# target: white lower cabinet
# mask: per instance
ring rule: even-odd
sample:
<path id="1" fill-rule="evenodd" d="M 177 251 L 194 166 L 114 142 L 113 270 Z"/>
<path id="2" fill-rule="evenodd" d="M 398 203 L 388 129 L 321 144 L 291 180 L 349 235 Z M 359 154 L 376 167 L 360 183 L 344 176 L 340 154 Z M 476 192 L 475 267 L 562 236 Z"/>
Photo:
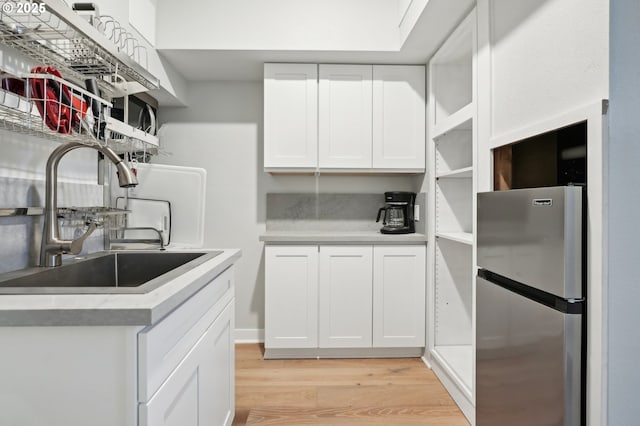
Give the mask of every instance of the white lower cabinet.
<path id="1" fill-rule="evenodd" d="M 92 326 L 87 325 L 0 327 L 0 340 L 3 346 L 0 367 L 0 425 L 46 426 L 230 426 L 234 416 L 234 270 L 232 266 L 216 276 L 189 271 L 192 277 L 205 281 L 204 286 L 152 326 L 116 325 Z M 141 306 L 142 302 L 133 301 L 132 305 Z"/>
<path id="2" fill-rule="evenodd" d="M 421 347 L 425 345 L 425 318 L 426 246 L 376 246 L 373 250 L 373 310 L 376 314 L 373 318 L 373 346 L 380 347 Z"/>
<path id="3" fill-rule="evenodd" d="M 140 426 L 168 426 L 231 425 L 234 414 L 234 353 L 233 349 L 234 307 L 230 303 L 188 353 L 152 398 L 146 403 L 140 405 L 139 412 Z"/>
<path id="4" fill-rule="evenodd" d="M 165 319 L 152 328 L 145 330 L 138 335 L 139 398 L 139 426 L 150 426 L 231 425 L 234 414 L 234 329 L 233 268 L 226 270 L 196 296 L 188 300 Z"/>
<path id="5" fill-rule="evenodd" d="M 370 355 L 378 353 L 364 351 L 374 349 L 423 348 L 425 344 L 425 271 L 426 254 L 424 245 L 266 245 L 265 268 L 265 348 L 267 357 L 310 356 L 316 354 L 346 356 Z M 379 352 L 388 355 L 397 354 L 401 357 L 403 352 Z M 326 350 L 350 350 L 347 352 L 326 352 Z"/>
<path id="6" fill-rule="evenodd" d="M 318 246 L 266 246 L 265 251 L 265 346 L 273 348 L 313 348 L 318 346 Z"/>
<path id="7" fill-rule="evenodd" d="M 324 348 L 351 347 L 372 347 L 372 276 L 373 246 L 320 246 L 319 279 L 319 347 Z"/>

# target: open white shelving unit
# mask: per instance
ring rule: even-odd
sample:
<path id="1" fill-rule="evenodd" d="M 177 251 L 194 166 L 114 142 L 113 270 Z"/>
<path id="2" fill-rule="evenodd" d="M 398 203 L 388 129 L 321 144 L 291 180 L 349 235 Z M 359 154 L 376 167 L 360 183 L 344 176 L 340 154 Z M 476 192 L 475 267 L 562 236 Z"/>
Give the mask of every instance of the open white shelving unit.
<path id="1" fill-rule="evenodd" d="M 440 232 L 436 234 L 438 239 L 443 239 L 456 242 L 467 245 L 471 246 L 473 243 L 473 234 L 469 232 Z"/>
<path id="2" fill-rule="evenodd" d="M 475 417 L 475 396 L 474 392 L 475 360 L 474 267 L 475 263 L 476 125 L 476 91 L 475 87 L 476 21 L 475 9 L 451 34 L 429 63 L 429 151 L 431 160 L 430 203 L 433 207 L 432 221 L 430 225 L 431 242 L 429 254 L 430 268 L 429 285 L 431 316 L 427 356 L 435 372 L 473 425 Z"/>
<path id="3" fill-rule="evenodd" d="M 465 167 L 446 172 L 439 173 L 436 177 L 439 178 L 471 178 L 473 171 L 473 167 L 469 166 L 470 167 Z"/>

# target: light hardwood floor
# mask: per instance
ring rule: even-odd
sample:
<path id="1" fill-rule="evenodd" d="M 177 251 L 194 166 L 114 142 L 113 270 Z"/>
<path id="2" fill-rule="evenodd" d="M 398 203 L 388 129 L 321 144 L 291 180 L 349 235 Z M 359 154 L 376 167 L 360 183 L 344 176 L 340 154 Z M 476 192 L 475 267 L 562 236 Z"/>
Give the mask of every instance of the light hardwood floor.
<path id="1" fill-rule="evenodd" d="M 233 425 L 262 426 L 319 425 L 383 425 L 392 426 L 417 425 L 469 426 L 467 421 L 433 373 L 418 359 L 348 359 L 312 360 L 264 360 L 262 356 L 262 346 L 255 344 L 236 345 L 236 414 Z"/>

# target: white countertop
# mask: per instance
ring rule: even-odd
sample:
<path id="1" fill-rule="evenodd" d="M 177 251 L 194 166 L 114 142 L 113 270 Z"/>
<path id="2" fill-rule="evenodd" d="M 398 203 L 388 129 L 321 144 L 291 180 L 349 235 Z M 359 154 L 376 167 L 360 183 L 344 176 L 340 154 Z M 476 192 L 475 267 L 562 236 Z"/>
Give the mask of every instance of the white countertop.
<path id="1" fill-rule="evenodd" d="M 221 251 L 219 255 L 195 267 L 157 288 L 145 294 L 36 294 L 0 295 L 0 326 L 107 326 L 148 326 L 157 322 L 185 301 L 240 258 L 242 252 L 237 249 L 195 249 L 179 251 L 195 251 L 202 252 Z"/>
<path id="2" fill-rule="evenodd" d="M 425 244 L 427 240 L 426 235 L 421 233 L 401 234 L 383 234 L 378 231 L 362 231 L 354 232 L 332 231 L 268 231 L 260 235 L 260 241 L 270 243 L 351 243 L 410 244 Z"/>

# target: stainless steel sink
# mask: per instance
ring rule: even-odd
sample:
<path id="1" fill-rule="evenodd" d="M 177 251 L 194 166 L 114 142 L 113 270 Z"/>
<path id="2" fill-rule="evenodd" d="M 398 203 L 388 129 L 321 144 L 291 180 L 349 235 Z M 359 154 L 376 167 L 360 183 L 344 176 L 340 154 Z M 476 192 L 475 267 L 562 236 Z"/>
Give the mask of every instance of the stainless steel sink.
<path id="1" fill-rule="evenodd" d="M 53 268 L 31 268 L 24 270 L 0 275 L 0 294 L 76 294 L 99 293 L 146 293 L 152 290 L 220 254 L 220 251 L 204 252 L 174 252 L 148 251 L 143 252 L 114 252 L 102 253 L 72 260 L 61 266 Z"/>

